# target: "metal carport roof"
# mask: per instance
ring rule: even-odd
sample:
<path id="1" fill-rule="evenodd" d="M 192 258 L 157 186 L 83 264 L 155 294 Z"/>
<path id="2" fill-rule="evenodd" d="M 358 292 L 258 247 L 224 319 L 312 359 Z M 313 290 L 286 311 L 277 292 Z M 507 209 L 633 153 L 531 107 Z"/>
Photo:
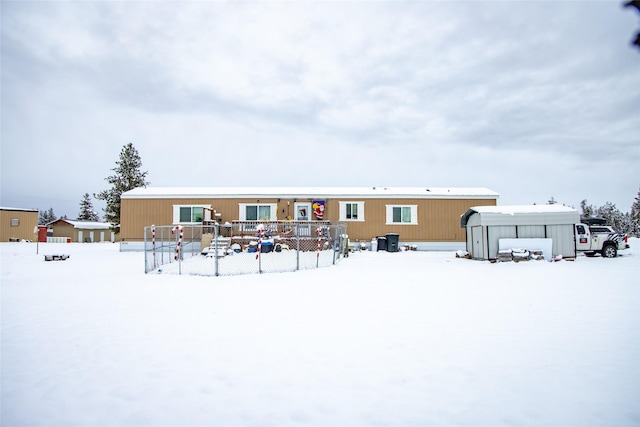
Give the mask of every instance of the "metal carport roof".
<path id="1" fill-rule="evenodd" d="M 516 205 L 512 206 L 479 206 L 469 208 L 460 218 L 462 228 L 466 228 L 468 222 L 471 216 L 475 214 L 479 214 L 479 225 L 545 225 L 552 224 L 556 225 L 565 224 L 574 224 L 580 222 L 580 215 L 576 209 L 561 205 Z"/>

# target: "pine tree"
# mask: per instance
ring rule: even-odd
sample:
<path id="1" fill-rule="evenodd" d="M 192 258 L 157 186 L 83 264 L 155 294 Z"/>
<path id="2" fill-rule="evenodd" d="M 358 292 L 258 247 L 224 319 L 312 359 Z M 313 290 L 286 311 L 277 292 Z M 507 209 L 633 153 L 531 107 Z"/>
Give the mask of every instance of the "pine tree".
<path id="1" fill-rule="evenodd" d="M 48 209 L 50 210 L 44 211 L 39 211 L 39 215 L 38 222 L 39 225 L 44 225 L 57 220 L 57 218 L 53 210 L 53 208 Z"/>
<path id="2" fill-rule="evenodd" d="M 585 199 L 583 200 L 582 200 L 580 204 L 582 212 L 581 215 L 582 218 L 589 218 L 594 216 L 594 212 L 595 210 L 593 206 L 587 204 L 587 200 Z"/>
<path id="3" fill-rule="evenodd" d="M 80 212 L 77 218 L 78 220 L 89 221 L 95 221 L 99 223 L 100 219 L 98 215 L 95 211 L 89 194 L 85 193 L 80 203 Z"/>
<path id="4" fill-rule="evenodd" d="M 630 234 L 636 237 L 640 237 L 640 188 L 637 195 L 634 200 L 634 202 L 631 207 L 630 218 L 631 229 Z"/>
<path id="5" fill-rule="evenodd" d="M 94 195 L 95 199 L 106 201 L 106 206 L 104 210 L 106 221 L 111 223 L 114 231 L 119 232 L 120 226 L 120 222 L 121 204 L 120 197 L 122 193 L 135 188 L 142 187 L 146 187 L 149 183 L 144 180 L 148 172 L 141 172 L 142 163 L 138 152 L 131 142 L 123 147 L 120 154 L 119 161 L 116 161 L 116 168 L 110 169 L 116 173 L 104 179 L 112 185 L 111 188 Z"/>
<path id="6" fill-rule="evenodd" d="M 617 208 L 615 204 L 610 202 L 606 202 L 603 206 L 599 207 L 596 211 L 596 216 L 605 219 L 607 224 L 614 228 L 616 231 L 620 232 L 627 233 L 629 228 L 628 221 L 623 213 Z"/>

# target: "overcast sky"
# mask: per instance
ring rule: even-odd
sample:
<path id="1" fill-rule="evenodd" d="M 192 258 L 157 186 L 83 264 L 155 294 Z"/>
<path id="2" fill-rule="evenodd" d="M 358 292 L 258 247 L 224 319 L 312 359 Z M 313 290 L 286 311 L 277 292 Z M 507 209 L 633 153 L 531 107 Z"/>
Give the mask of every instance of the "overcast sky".
<path id="1" fill-rule="evenodd" d="M 616 1 L 368 1 L 364 2 L 62 1 L 2 1 L 1 89 L 1 206 L 46 209 L 52 207 L 58 216 L 77 217 L 82 196 L 110 188 L 106 181 L 124 145 L 131 141 L 138 150 L 152 186 L 396 186 L 485 187 L 500 193 L 500 205 L 544 203 L 550 199 L 578 208 L 583 198 L 597 207 L 609 201 L 627 213 L 640 187 L 640 51 L 629 44 L 640 27 L 640 14 Z M 100 212 L 103 202 L 93 201 Z"/>

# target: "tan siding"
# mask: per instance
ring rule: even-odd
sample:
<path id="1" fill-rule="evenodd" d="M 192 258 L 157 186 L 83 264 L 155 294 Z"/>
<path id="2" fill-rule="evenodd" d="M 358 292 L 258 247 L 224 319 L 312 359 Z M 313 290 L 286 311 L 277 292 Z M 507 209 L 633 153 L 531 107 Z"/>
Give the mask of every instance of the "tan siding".
<path id="1" fill-rule="evenodd" d="M 171 199 L 142 199 L 138 200 L 132 199 L 123 199 L 121 203 L 121 222 L 120 235 L 122 241 L 139 240 L 143 240 L 144 236 L 144 227 L 152 225 L 172 225 L 173 205 L 177 203 Z M 179 204 L 185 204 L 188 202 L 180 200 Z"/>
<path id="2" fill-rule="evenodd" d="M 7 210 L 0 210 L 0 241 L 6 242 L 12 239 L 36 240 L 36 235 L 33 231 L 38 222 L 38 212 L 36 211 L 31 212 L 27 211 Z M 11 219 L 18 219 L 20 224 L 16 227 L 11 225 Z"/>
<path id="3" fill-rule="evenodd" d="M 465 242 L 465 230 L 460 227 L 460 216 L 469 208 L 475 206 L 496 205 L 496 199 L 366 199 L 350 198 L 343 201 L 365 201 L 365 222 L 347 222 L 347 231 L 351 240 L 370 240 L 377 236 L 382 236 L 388 233 L 399 233 L 401 242 L 448 241 Z M 123 199 L 121 215 L 121 239 L 127 241 L 144 239 L 144 226 L 157 225 L 171 225 L 173 220 L 173 205 L 209 205 L 223 216 L 219 219 L 223 222 L 237 220 L 239 216 L 239 203 L 277 203 L 277 219 L 282 220 L 288 215 L 293 216 L 294 202 L 312 202 L 312 198 L 281 199 L 267 198 L 208 199 L 202 198 L 184 199 Z M 418 205 L 418 225 L 386 225 L 386 207 L 390 205 Z M 339 199 L 327 199 L 324 220 L 339 221 Z"/>
<path id="4" fill-rule="evenodd" d="M 78 242 L 78 235 L 77 230 L 74 229 L 73 225 L 63 222 L 58 222 L 51 225 L 51 227 L 53 230 L 53 237 L 64 237 L 71 238 L 71 242 Z"/>
<path id="5" fill-rule="evenodd" d="M 400 235 L 400 240 L 404 242 L 437 241 L 451 241 L 464 242 L 466 238 L 464 229 L 460 227 L 460 216 L 471 206 L 496 205 L 496 200 L 457 199 L 385 199 L 381 200 L 367 199 L 365 203 L 365 222 L 347 222 L 349 238 L 353 240 L 368 240 L 377 236 L 383 236 L 388 233 L 396 233 Z M 417 205 L 418 213 L 418 224 L 394 225 L 386 225 L 386 205 Z M 337 221 L 339 217 L 339 204 L 336 200 L 328 209 L 328 219 Z M 353 199 L 354 202 L 359 200 Z"/>

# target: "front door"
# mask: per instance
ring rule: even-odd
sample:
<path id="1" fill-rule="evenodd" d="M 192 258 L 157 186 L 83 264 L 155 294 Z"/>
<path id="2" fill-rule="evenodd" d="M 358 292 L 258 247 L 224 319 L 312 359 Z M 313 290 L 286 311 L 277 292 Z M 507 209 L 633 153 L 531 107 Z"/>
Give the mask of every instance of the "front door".
<path id="1" fill-rule="evenodd" d="M 311 203 L 298 203 L 294 203 L 295 215 L 295 221 L 311 221 Z"/>
<path id="2" fill-rule="evenodd" d="M 296 202 L 294 203 L 295 215 L 295 221 L 311 221 L 311 203 Z M 304 225 L 298 225 L 297 230 L 298 236 L 310 236 L 311 234 L 310 224 L 306 224 Z"/>

